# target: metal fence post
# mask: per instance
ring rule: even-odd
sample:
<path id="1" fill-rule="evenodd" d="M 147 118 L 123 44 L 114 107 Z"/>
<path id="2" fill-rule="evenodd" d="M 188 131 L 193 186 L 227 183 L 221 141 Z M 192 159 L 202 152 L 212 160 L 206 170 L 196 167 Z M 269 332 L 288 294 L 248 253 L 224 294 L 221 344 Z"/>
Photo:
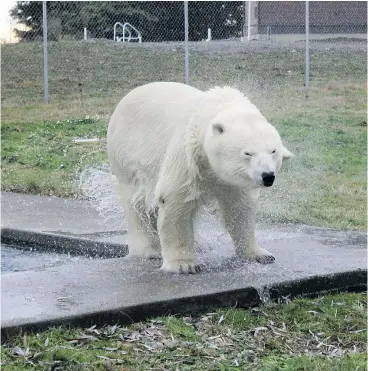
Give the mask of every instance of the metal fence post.
<path id="1" fill-rule="evenodd" d="M 306 41 L 305 62 L 305 82 L 306 98 L 310 97 L 309 96 L 309 90 L 310 70 L 310 64 L 309 43 L 309 1 L 307 0 L 305 3 L 305 34 Z"/>
<path id="2" fill-rule="evenodd" d="M 247 41 L 250 41 L 251 37 L 251 1 L 248 1 L 248 5 L 247 18 Z"/>
<path id="3" fill-rule="evenodd" d="M 185 41 L 185 84 L 189 85 L 189 64 L 188 45 L 188 27 L 189 29 L 188 20 L 188 1 L 184 1 L 184 21 Z"/>
<path id="4" fill-rule="evenodd" d="M 43 50 L 44 72 L 44 100 L 45 104 L 49 104 L 48 87 L 48 62 L 47 41 L 47 6 L 46 8 L 47 2 L 45 1 L 42 2 L 43 16 Z"/>
<path id="5" fill-rule="evenodd" d="M 247 16 L 247 1 L 244 1 L 243 4 L 243 18 L 244 16 L 243 23 L 242 36 L 241 41 L 245 41 L 246 36 L 246 32 Z"/>

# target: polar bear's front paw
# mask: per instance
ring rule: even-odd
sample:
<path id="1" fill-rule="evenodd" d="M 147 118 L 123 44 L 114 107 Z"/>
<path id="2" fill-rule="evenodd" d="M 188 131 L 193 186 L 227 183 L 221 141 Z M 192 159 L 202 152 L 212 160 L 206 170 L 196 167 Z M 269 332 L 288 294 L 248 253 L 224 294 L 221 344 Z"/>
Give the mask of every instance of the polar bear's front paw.
<path id="1" fill-rule="evenodd" d="M 268 251 L 264 249 L 260 248 L 259 249 L 247 252 L 245 252 L 245 258 L 248 260 L 257 262 L 261 264 L 271 264 L 275 261 L 275 257 Z"/>
<path id="2" fill-rule="evenodd" d="M 172 273 L 183 274 L 194 274 L 200 272 L 200 266 L 195 264 L 193 261 L 181 260 L 176 260 L 178 261 L 164 262 L 161 268 L 161 270 Z"/>

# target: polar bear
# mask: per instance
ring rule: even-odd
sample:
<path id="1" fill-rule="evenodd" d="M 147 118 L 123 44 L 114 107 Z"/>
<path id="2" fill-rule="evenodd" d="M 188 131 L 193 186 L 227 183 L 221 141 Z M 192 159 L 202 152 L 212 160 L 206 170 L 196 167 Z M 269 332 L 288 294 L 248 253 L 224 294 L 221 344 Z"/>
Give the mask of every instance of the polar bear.
<path id="1" fill-rule="evenodd" d="M 181 83 L 167 82 L 155 82 L 132 89 L 118 104 L 109 121 L 107 140 L 108 158 L 117 180 L 123 210 L 128 223 L 128 244 L 130 257 L 154 258 L 162 254 L 162 270 L 175 273 L 195 273 L 200 270 L 195 261 L 193 219 L 203 200 L 217 200 L 224 225 L 232 239 L 237 255 L 265 264 L 273 262 L 274 258 L 271 253 L 257 245 L 255 238 L 255 223 L 257 204 L 260 188 L 271 187 L 284 159 L 294 156 L 283 144 L 277 131 L 241 92 L 229 87 L 216 87 L 205 92 Z"/>

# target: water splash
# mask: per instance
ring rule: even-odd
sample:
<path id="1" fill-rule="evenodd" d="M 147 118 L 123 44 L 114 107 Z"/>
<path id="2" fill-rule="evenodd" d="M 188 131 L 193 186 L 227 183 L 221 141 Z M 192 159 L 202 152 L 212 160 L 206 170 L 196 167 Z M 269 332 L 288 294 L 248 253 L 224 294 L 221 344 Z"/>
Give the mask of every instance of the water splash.
<path id="1" fill-rule="evenodd" d="M 107 164 L 100 167 L 89 167 L 83 170 L 80 175 L 79 182 L 80 189 L 82 193 L 92 204 L 99 213 L 101 217 L 101 223 L 107 225 L 112 229 L 122 228 L 125 224 L 123 214 L 118 201 L 118 197 L 114 190 L 116 180 L 111 171 L 110 167 Z"/>
<path id="2" fill-rule="evenodd" d="M 215 205 L 205 205 L 200 208 L 194 221 L 195 241 L 196 252 L 198 263 L 211 270 L 234 269 L 240 268 L 244 273 L 251 272 L 261 277 L 266 273 L 272 270 L 274 277 L 282 278 L 285 274 L 287 270 L 278 268 L 271 266 L 264 266 L 257 264 L 249 265 L 235 258 L 235 249 L 228 233 L 223 226 L 221 222 L 220 217 L 216 211 Z M 126 223 L 115 192 L 116 181 L 112 174 L 108 164 L 98 167 L 88 167 L 81 174 L 79 179 L 80 189 L 84 196 L 89 199 L 92 204 L 99 213 L 101 217 L 101 223 L 106 225 L 110 229 L 126 229 Z M 290 237 L 288 233 L 267 229 L 257 230 L 257 239 L 263 242 L 276 239 Z M 266 294 L 262 294 L 264 298 Z"/>
<path id="3" fill-rule="evenodd" d="M 116 181 L 108 164 L 98 167 L 89 167 L 83 170 L 79 178 L 79 183 L 80 189 L 84 197 L 88 199 L 99 213 L 101 217 L 101 223 L 108 225 L 112 229 L 119 229 L 125 226 L 125 222 L 115 189 Z M 213 211 L 212 207 L 202 205 L 194 222 L 195 228 L 195 242 L 198 258 L 201 263 L 205 265 L 212 263 L 217 265 L 234 255 L 234 249 L 232 246 L 230 237 L 223 227 L 217 215 Z"/>
<path id="4" fill-rule="evenodd" d="M 266 284 L 265 286 L 259 286 L 255 287 L 259 296 L 260 300 L 262 304 L 267 304 L 271 302 L 271 297 L 270 295 L 269 288 Z"/>
<path id="5" fill-rule="evenodd" d="M 212 207 L 202 206 L 199 211 L 194 221 L 195 237 L 195 242 L 197 254 L 197 258 L 200 264 L 212 268 L 221 266 L 225 261 L 229 261 L 234 255 L 235 251 L 230 237 L 228 233 L 221 224 L 219 216 L 213 211 Z"/>

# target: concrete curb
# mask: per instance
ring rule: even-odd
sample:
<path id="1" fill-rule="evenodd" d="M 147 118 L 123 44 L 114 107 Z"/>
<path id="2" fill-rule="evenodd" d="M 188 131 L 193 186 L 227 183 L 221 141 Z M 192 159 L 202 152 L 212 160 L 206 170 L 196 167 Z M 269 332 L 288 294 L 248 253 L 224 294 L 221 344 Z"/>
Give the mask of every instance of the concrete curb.
<path id="1" fill-rule="evenodd" d="M 37 232 L 30 230 L 7 228 L 1 228 L 1 243 L 11 245 L 12 247 L 24 250 L 26 248 L 35 248 L 39 251 L 63 253 L 68 253 L 72 255 L 78 255 L 105 258 L 114 258 L 127 256 L 128 250 L 128 246 L 126 245 L 102 242 L 84 238 L 79 238 L 52 233 Z"/>
<path id="2" fill-rule="evenodd" d="M 162 315 L 175 314 L 195 314 L 226 307 L 237 307 L 244 308 L 256 306 L 271 300 L 300 297 L 313 297 L 321 294 L 344 291 L 353 292 L 367 291 L 367 270 L 355 270 L 348 272 L 310 277 L 296 281 L 286 281 L 276 285 L 264 286 L 258 289 L 252 287 L 198 296 L 180 298 L 112 309 L 99 312 L 86 313 L 76 316 L 65 317 L 61 319 L 31 322 L 22 326 L 10 325 L 1 328 L 1 341 L 3 342 L 10 337 L 25 331 L 42 331 L 52 326 L 69 325 L 88 327 L 93 325 L 102 326 L 108 324 L 119 324 L 123 325 Z"/>

